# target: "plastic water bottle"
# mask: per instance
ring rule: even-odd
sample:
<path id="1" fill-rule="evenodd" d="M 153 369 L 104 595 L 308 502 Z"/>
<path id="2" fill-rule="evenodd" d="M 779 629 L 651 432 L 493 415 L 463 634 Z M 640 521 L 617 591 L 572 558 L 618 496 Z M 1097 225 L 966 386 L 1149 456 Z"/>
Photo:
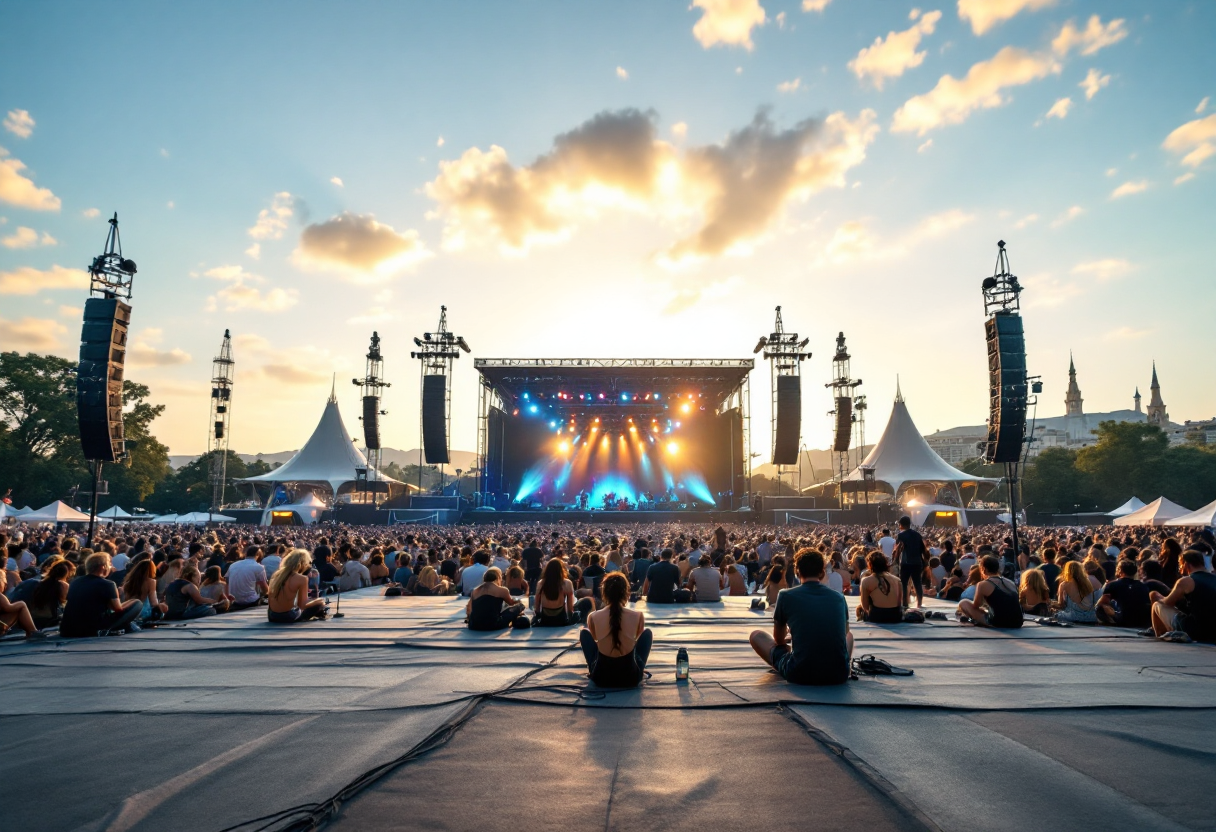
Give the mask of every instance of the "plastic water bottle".
<path id="1" fill-rule="evenodd" d="M 687 649 L 681 646 L 677 651 L 676 668 L 676 678 L 677 682 L 687 681 L 689 677 L 689 661 Z"/>

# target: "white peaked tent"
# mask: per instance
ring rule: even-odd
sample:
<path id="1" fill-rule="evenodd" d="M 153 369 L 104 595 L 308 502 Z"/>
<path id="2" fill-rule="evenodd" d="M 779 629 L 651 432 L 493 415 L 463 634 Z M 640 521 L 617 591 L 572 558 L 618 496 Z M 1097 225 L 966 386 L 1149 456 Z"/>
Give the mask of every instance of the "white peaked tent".
<path id="1" fill-rule="evenodd" d="M 1172 526 L 1216 527 L 1216 500 L 1193 512 L 1166 521 L 1163 525 Z"/>
<path id="2" fill-rule="evenodd" d="M 1190 510 L 1176 504 L 1163 497 L 1161 497 L 1130 514 L 1117 518 L 1112 522 L 1117 526 L 1157 526 L 1164 525 L 1167 521 L 1178 518 L 1190 513 Z"/>
<path id="3" fill-rule="evenodd" d="M 89 515 L 72 508 L 61 501 L 56 501 L 28 514 L 24 514 L 21 518 L 23 522 L 37 523 L 46 522 L 52 523 L 69 522 L 85 522 L 89 521 Z"/>
<path id="4" fill-rule="evenodd" d="M 99 512 L 97 516 L 112 519 L 130 519 L 134 516 L 122 509 L 116 505 L 102 512 Z"/>
<path id="5" fill-rule="evenodd" d="M 1121 506 L 1107 513 L 1110 517 L 1120 517 L 1128 515 L 1145 507 L 1146 504 L 1134 495 L 1131 499 Z"/>
<path id="6" fill-rule="evenodd" d="M 845 482 L 860 482 L 864 479 L 862 469 L 873 467 L 875 484 L 886 485 L 899 501 L 902 487 L 920 483 L 935 484 L 953 483 L 958 487 L 1000 483 L 999 479 L 977 477 L 954 468 L 932 450 L 912 420 L 902 394 L 897 386 L 896 399 L 888 422 L 881 438 L 862 463 L 845 477 Z"/>
<path id="7" fill-rule="evenodd" d="M 178 516 L 175 512 L 170 514 L 162 515 L 151 518 L 150 522 L 157 524 L 169 524 L 176 523 Z"/>
<path id="8" fill-rule="evenodd" d="M 242 479 L 237 482 L 278 484 L 283 483 L 303 483 L 328 485 L 334 498 L 342 487 L 355 482 L 357 469 L 368 468 L 366 459 L 353 443 L 343 423 L 335 394 L 331 392 L 320 420 L 310 438 L 296 454 L 279 468 L 261 475 Z M 379 472 L 379 481 L 400 486 L 400 482 Z"/>
<path id="9" fill-rule="evenodd" d="M 204 524 L 208 522 L 234 522 L 235 518 L 218 513 L 198 512 L 194 512 L 182 515 L 178 515 L 173 522 L 180 524 Z"/>
<path id="10" fill-rule="evenodd" d="M 27 510 L 20 509 L 6 503 L 0 502 L 0 519 L 17 518 L 29 513 Z"/>

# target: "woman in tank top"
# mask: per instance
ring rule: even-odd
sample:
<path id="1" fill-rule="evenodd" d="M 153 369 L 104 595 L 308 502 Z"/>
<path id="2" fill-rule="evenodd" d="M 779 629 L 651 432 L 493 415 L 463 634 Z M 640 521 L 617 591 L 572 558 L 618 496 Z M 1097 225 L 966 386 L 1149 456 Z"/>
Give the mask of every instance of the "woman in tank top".
<path id="1" fill-rule="evenodd" d="M 606 606 L 588 616 L 586 627 L 580 633 L 580 641 L 592 681 L 600 687 L 615 688 L 635 687 L 643 680 L 645 666 L 652 646 L 653 634 L 645 626 L 643 613 L 626 608 L 629 597 L 629 585 L 626 577 L 620 572 L 609 574 L 602 583 L 602 596 Z"/>

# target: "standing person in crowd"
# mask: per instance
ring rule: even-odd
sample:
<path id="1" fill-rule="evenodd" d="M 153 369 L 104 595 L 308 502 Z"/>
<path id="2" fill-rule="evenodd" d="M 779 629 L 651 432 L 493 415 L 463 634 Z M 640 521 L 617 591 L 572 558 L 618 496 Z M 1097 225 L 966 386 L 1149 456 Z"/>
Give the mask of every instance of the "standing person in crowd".
<path id="1" fill-rule="evenodd" d="M 644 615 L 640 611 L 628 609 L 629 585 L 624 575 L 618 572 L 610 574 L 603 580 L 602 591 L 605 607 L 588 615 L 585 629 L 580 631 L 580 642 L 588 667 L 589 676 L 597 686 L 608 688 L 626 688 L 638 686 L 644 678 L 646 665 L 652 645 L 653 633 L 645 627 Z"/>
<path id="2" fill-rule="evenodd" d="M 796 567 L 802 583 L 797 587 L 780 592 L 774 612 L 773 630 L 771 634 L 761 630 L 752 631 L 750 638 L 751 646 L 761 658 L 791 683 L 813 685 L 833 685 L 846 683 L 849 677 L 853 638 L 848 626 L 848 609 L 844 597 L 820 583 L 827 577 L 824 556 L 815 550 L 803 550 L 797 556 Z M 788 643 L 792 636 L 793 647 Z"/>
<path id="3" fill-rule="evenodd" d="M 910 516 L 902 516 L 899 521 L 900 530 L 893 548 L 894 557 L 898 560 L 901 589 L 905 598 L 909 600 L 908 583 L 912 583 L 915 590 L 917 609 L 922 608 L 924 591 L 923 580 L 927 552 L 925 542 L 920 533 L 912 529 Z"/>
<path id="4" fill-rule="evenodd" d="M 88 556 L 84 564 L 85 574 L 71 582 L 60 626 L 60 636 L 65 638 L 92 637 L 109 632 L 124 630 L 137 631 L 139 626 L 134 623 L 142 610 L 142 601 L 133 598 L 120 603 L 117 585 L 107 579 L 111 571 L 109 554 L 95 553 Z"/>
<path id="5" fill-rule="evenodd" d="M 311 555 L 304 549 L 295 549 L 287 554 L 270 580 L 268 588 L 268 622 L 274 624 L 285 624 L 325 618 L 327 613 L 325 601 L 320 598 L 308 600 L 308 574 L 312 567 Z"/>

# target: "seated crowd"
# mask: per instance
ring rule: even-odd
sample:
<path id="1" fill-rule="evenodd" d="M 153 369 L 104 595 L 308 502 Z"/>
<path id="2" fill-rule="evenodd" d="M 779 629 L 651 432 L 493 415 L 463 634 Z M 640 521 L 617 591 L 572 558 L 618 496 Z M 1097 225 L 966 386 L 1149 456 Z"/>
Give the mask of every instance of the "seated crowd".
<path id="1" fill-rule="evenodd" d="M 628 605 L 639 598 L 656 605 L 720 603 L 724 596 L 752 596 L 754 604 L 773 607 L 773 633 L 753 632 L 752 647 L 787 679 L 822 684 L 838 678 L 853 648 L 847 618 L 881 625 L 924 619 L 913 613 L 927 596 L 957 604 L 957 620 L 983 627 L 1018 628 L 1026 615 L 1058 623 L 1129 627 L 1159 636 L 1180 632 L 1197 641 L 1216 642 L 1216 575 L 1210 574 L 1213 543 L 1210 531 L 1192 533 L 1185 547 L 1171 529 L 1026 529 L 1017 552 L 1002 530 L 915 529 L 902 517 L 898 530 L 826 526 L 791 534 L 789 529 L 743 526 L 729 532 L 719 526 L 699 536 L 680 524 L 625 524 L 615 533 L 578 524 L 541 535 L 535 527 L 429 528 L 402 535 L 371 527 L 320 526 L 307 529 L 192 531 L 136 526 L 103 529 L 92 550 L 75 534 L 17 527 L 0 533 L 7 556 L 0 578 L 0 629 L 18 628 L 34 639 L 53 627 L 65 638 L 134 631 L 153 622 L 190 620 L 265 605 L 269 623 L 283 624 L 326 618 L 328 593 L 383 585 L 385 594 L 414 597 L 464 595 L 468 627 L 476 630 L 583 625 L 581 641 L 591 675 L 609 685 L 642 677 L 651 642 L 642 613 Z"/>

